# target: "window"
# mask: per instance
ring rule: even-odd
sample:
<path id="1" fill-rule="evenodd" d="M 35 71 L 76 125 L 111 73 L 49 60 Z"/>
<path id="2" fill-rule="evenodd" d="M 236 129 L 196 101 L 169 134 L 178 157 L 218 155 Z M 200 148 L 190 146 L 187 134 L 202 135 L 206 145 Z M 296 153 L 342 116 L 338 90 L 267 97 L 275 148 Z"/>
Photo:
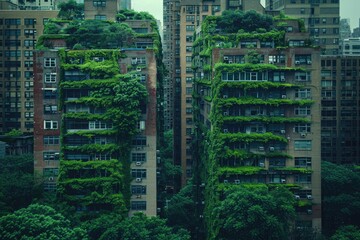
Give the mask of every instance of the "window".
<path id="1" fill-rule="evenodd" d="M 296 124 L 294 128 L 295 132 L 300 133 L 306 133 L 311 132 L 311 124 L 309 123 L 305 123 L 307 124 Z"/>
<path id="2" fill-rule="evenodd" d="M 56 114 L 58 110 L 58 109 L 57 105 L 44 105 L 44 114 Z"/>
<path id="3" fill-rule="evenodd" d="M 58 145 L 60 141 L 59 140 L 59 136 L 45 136 L 44 135 L 43 140 L 44 145 Z"/>
<path id="4" fill-rule="evenodd" d="M 193 89 L 191 88 L 193 87 L 186 87 L 186 94 L 192 94 Z"/>
<path id="5" fill-rule="evenodd" d="M 186 108 L 186 114 L 192 114 L 192 108 L 190 107 L 191 108 Z"/>
<path id="6" fill-rule="evenodd" d="M 131 176 L 134 178 L 146 178 L 146 169 L 132 169 L 131 172 Z"/>
<path id="7" fill-rule="evenodd" d="M 56 78 L 57 74 L 55 73 L 46 73 L 44 76 L 44 82 L 47 83 L 56 83 Z"/>
<path id="8" fill-rule="evenodd" d="M 311 167 L 312 163 L 311 162 L 311 157 L 295 157 L 295 167 Z"/>
<path id="9" fill-rule="evenodd" d="M 36 19 L 30 18 L 25 18 L 24 20 L 24 24 L 27 25 L 32 25 L 36 24 Z"/>
<path id="10" fill-rule="evenodd" d="M 21 25 L 21 19 L 19 18 L 15 18 L 17 19 L 5 19 L 5 25 Z"/>
<path id="11" fill-rule="evenodd" d="M 195 26 L 193 25 L 186 25 L 186 31 L 195 31 Z"/>
<path id="12" fill-rule="evenodd" d="M 32 101 L 25 101 L 25 108 L 33 108 L 34 104 L 34 102 Z"/>
<path id="13" fill-rule="evenodd" d="M 269 167 L 285 167 L 286 163 L 286 159 L 282 158 L 283 159 L 278 159 L 270 158 L 269 161 Z"/>
<path id="14" fill-rule="evenodd" d="M 146 210 L 146 201 L 132 201 L 131 204 L 131 210 Z"/>
<path id="15" fill-rule="evenodd" d="M 133 138 L 132 143 L 133 146 L 145 146 L 147 145 L 147 141 L 146 136 L 137 136 Z"/>
<path id="16" fill-rule="evenodd" d="M 192 62 L 192 57 L 190 56 L 186 56 L 186 62 Z"/>
<path id="17" fill-rule="evenodd" d="M 305 174 L 303 175 L 295 175 L 295 183 L 311 183 L 311 175 L 307 174 L 305 176 Z"/>
<path id="18" fill-rule="evenodd" d="M 312 150 L 312 144 L 311 140 L 295 140 L 294 142 L 294 146 L 295 150 Z"/>
<path id="19" fill-rule="evenodd" d="M 97 153 L 93 155 L 93 159 L 96 160 L 109 160 L 111 159 L 111 155 L 110 154 L 102 153 L 103 154 L 99 153 Z"/>
<path id="20" fill-rule="evenodd" d="M 24 52 L 24 56 L 27 57 L 33 57 L 33 51 L 31 51 L 25 50 Z"/>
<path id="21" fill-rule="evenodd" d="M 186 36 L 186 42 L 193 42 L 193 36 Z"/>
<path id="22" fill-rule="evenodd" d="M 186 103 L 187 103 L 191 104 L 192 102 L 192 97 L 186 97 Z"/>
<path id="23" fill-rule="evenodd" d="M 295 96 L 296 98 L 307 99 L 311 98 L 311 89 L 307 88 L 305 89 L 299 89 L 295 92 Z"/>
<path id="24" fill-rule="evenodd" d="M 43 152 L 43 160 L 49 161 L 54 160 L 52 161 L 56 160 L 59 160 L 59 152 L 53 151 L 45 151 L 47 152 Z"/>
<path id="25" fill-rule="evenodd" d="M 195 15 L 186 15 L 186 22 L 194 22 L 195 20 Z"/>
<path id="26" fill-rule="evenodd" d="M 33 77 L 33 71 L 25 71 L 24 74 L 25 78 L 27 78 L 28 79 Z"/>
<path id="27" fill-rule="evenodd" d="M 192 52 L 192 47 L 190 46 L 186 46 L 186 52 Z"/>
<path id="28" fill-rule="evenodd" d="M 24 61 L 24 67 L 28 68 L 33 67 L 33 61 Z"/>
<path id="29" fill-rule="evenodd" d="M 54 58 L 44 58 L 44 67 L 55 67 L 56 65 L 56 59 Z"/>
<path id="30" fill-rule="evenodd" d="M 193 78 L 191 77 L 186 77 L 186 83 L 192 83 L 193 82 Z"/>
<path id="31" fill-rule="evenodd" d="M 133 153 L 132 152 L 131 157 L 132 162 L 146 162 L 146 153 Z"/>
<path id="32" fill-rule="evenodd" d="M 34 29 L 24 29 L 24 34 L 28 36 L 29 35 L 35 35 L 37 31 Z"/>
<path id="33" fill-rule="evenodd" d="M 94 0 L 93 2 L 93 6 L 96 7 L 105 7 L 106 5 L 106 1 L 102 0 Z"/>
<path id="34" fill-rule="evenodd" d="M 48 90 L 44 90 L 43 93 L 43 98 L 46 99 L 56 99 L 57 97 L 57 92 L 55 87 L 54 89 Z"/>
<path id="35" fill-rule="evenodd" d="M 311 114 L 311 112 L 310 107 L 296 107 L 294 110 L 295 115 L 302 116 L 306 116 Z"/>
<path id="36" fill-rule="evenodd" d="M 112 128 L 112 124 L 110 123 L 108 123 L 100 121 L 90 121 L 89 124 L 89 129 L 108 129 Z"/>
<path id="37" fill-rule="evenodd" d="M 28 118 L 33 118 L 34 117 L 34 113 L 32 112 L 25 112 L 25 117 Z"/>
<path id="38" fill-rule="evenodd" d="M 36 40 L 24 40 L 24 46 L 27 47 L 34 47 L 36 44 Z"/>
<path id="39" fill-rule="evenodd" d="M 145 195 L 146 193 L 146 185 L 132 185 L 131 188 L 131 193 L 134 195 Z"/>
<path id="40" fill-rule="evenodd" d="M 44 168 L 43 171 L 43 176 L 57 176 L 59 173 L 59 169 L 57 168 Z"/>
<path id="41" fill-rule="evenodd" d="M 107 20 L 106 15 L 95 15 L 94 19 L 97 20 L 106 20 L 106 18 Z"/>
<path id="42" fill-rule="evenodd" d="M 48 120 L 44 120 L 44 129 L 58 129 L 58 121 Z"/>

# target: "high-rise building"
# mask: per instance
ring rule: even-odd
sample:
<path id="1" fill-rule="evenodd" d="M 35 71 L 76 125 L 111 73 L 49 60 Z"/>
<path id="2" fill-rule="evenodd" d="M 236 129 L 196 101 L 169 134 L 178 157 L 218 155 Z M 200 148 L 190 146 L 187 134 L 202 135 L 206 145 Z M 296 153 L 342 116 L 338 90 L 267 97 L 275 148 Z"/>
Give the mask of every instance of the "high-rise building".
<path id="1" fill-rule="evenodd" d="M 43 1 L 39 2 L 31 1 L 14 2 L 8 1 L 0 1 L 0 52 L 1 56 L 0 73 L 0 132 L 4 133 L 8 132 L 12 129 L 18 129 L 24 132 L 33 132 L 34 105 L 33 98 L 33 52 L 38 38 L 43 32 L 45 23 L 50 19 L 56 17 L 59 11 L 55 10 L 55 2 Z"/>
<path id="2" fill-rule="evenodd" d="M 260 5 L 260 0 L 254 1 L 253 0 L 237 1 L 218 0 L 212 1 L 196 1 L 185 0 L 178 1 L 170 5 L 176 12 L 171 12 L 172 16 L 171 19 L 176 20 L 171 24 L 167 24 L 173 29 L 174 33 L 167 34 L 164 42 L 165 48 L 170 48 L 170 58 L 165 58 L 165 62 L 172 65 L 173 75 L 169 76 L 173 81 L 174 100 L 173 104 L 174 114 L 173 112 L 174 119 L 173 123 L 174 133 L 174 162 L 182 167 L 183 173 L 181 180 L 181 185 L 184 185 L 188 179 L 192 176 L 192 168 L 193 162 L 191 146 L 193 127 L 192 102 L 193 82 L 192 49 L 194 32 L 200 29 L 202 21 L 208 16 L 221 15 L 221 12 L 227 9 L 236 9 L 244 11 L 253 10 L 263 13 L 265 9 Z M 171 22 L 167 16 L 168 22 Z M 164 23 L 166 22 L 164 17 Z"/>
<path id="3" fill-rule="evenodd" d="M 255 29 L 243 30 L 249 26 L 217 24 L 216 17 L 206 19 L 201 31 L 197 32 L 193 47 L 193 64 L 195 69 L 194 112 L 196 146 L 194 150 L 197 162 L 197 175 L 202 177 L 205 205 L 204 218 L 210 226 L 216 219 L 209 215 L 225 195 L 221 192 L 229 186 L 245 184 L 249 186 L 267 185 L 269 187 L 280 185 L 287 187 L 292 191 L 298 204 L 296 208 L 299 216 L 298 224 L 321 230 L 321 179 L 320 122 L 321 118 L 320 107 L 321 94 L 320 83 L 320 48 L 314 48 L 309 43 L 309 34 L 305 33 L 298 20 L 284 18 L 274 22 L 274 26 L 280 26 L 278 30 L 266 31 L 264 22 L 261 26 L 263 30 L 254 34 Z M 212 239 L 216 239 L 216 229 L 207 229 L 213 233 Z"/>
<path id="4" fill-rule="evenodd" d="M 304 1 L 306 0 L 266 0 L 266 9 L 272 11 L 281 11 L 288 16 L 303 20 L 307 29 L 311 36 L 314 44 L 323 47 L 322 55 L 335 55 L 339 54 L 339 30 L 340 26 L 339 7 L 339 0 L 326 1 L 314 0 Z"/>
<path id="5" fill-rule="evenodd" d="M 123 28 L 106 33 L 104 29 L 115 27 L 117 23 L 105 21 L 101 25 L 104 32 L 99 36 L 90 31 L 85 32 L 89 38 L 77 34 L 67 35 L 58 34 L 56 39 L 49 35 L 43 35 L 40 40 L 44 45 L 56 47 L 49 50 L 39 50 L 34 52 L 35 65 L 34 74 L 34 94 L 35 108 L 34 143 L 35 171 L 43 178 L 45 191 L 57 191 L 61 199 L 76 207 L 78 211 L 89 211 L 110 210 L 122 212 L 129 209 L 129 214 L 139 211 L 154 217 L 157 213 L 156 193 L 157 141 L 157 73 L 158 51 L 160 42 L 155 23 L 150 20 L 135 20 L 128 16 L 126 23 L 133 29 L 142 28 L 141 34 L 134 32 L 129 36 L 129 29 Z M 106 42 L 98 41 L 101 37 L 106 38 Z M 67 28 L 59 23 L 58 27 Z M 72 50 L 76 44 L 78 50 Z M 100 24 L 97 20 L 94 24 Z"/>
<path id="6" fill-rule="evenodd" d="M 358 54 L 353 55 L 341 56 L 327 56 L 321 58 L 321 104 L 322 108 L 321 131 L 321 140 L 322 160 L 328 161 L 340 164 L 359 164 L 360 155 L 359 146 L 360 142 L 359 135 L 359 93 L 359 78 L 360 58 Z M 359 46 L 359 40 L 357 40 L 357 46 Z"/>
<path id="7" fill-rule="evenodd" d="M 350 20 L 351 19 L 341 19 L 340 22 L 340 38 L 341 42 L 343 40 L 351 37 Z"/>

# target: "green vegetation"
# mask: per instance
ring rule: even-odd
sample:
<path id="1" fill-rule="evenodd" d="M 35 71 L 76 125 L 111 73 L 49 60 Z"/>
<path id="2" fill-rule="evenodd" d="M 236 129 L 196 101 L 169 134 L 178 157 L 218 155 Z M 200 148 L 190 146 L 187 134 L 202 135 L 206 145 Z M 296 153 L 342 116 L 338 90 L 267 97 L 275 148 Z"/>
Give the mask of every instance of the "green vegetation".
<path id="1" fill-rule="evenodd" d="M 37 204 L 33 204 L 25 208 L 18 210 L 11 214 L 9 214 L 0 218 L 0 238 L 4 240 L 17 239 L 32 239 L 37 240 L 50 239 L 79 240 L 84 240 L 88 239 L 84 230 L 78 227 L 72 228 L 70 221 L 50 207 Z"/>
<path id="2" fill-rule="evenodd" d="M 232 187 L 225 191 L 224 198 L 212 212 L 212 216 L 217 222 L 218 235 L 211 237 L 217 239 L 238 239 L 240 235 L 244 239 L 287 239 L 290 234 L 290 223 L 295 220 L 294 198 L 291 192 L 284 188 L 278 188 L 271 191 L 264 187 Z"/>
<path id="3" fill-rule="evenodd" d="M 7 156 L 1 159 L 0 160 L 0 216 L 5 215 L 21 208 L 25 207 L 30 204 L 33 199 L 39 195 L 39 190 L 40 186 L 35 185 L 33 177 L 34 171 L 34 160 L 33 156 L 29 155 L 23 155 L 21 156 Z"/>

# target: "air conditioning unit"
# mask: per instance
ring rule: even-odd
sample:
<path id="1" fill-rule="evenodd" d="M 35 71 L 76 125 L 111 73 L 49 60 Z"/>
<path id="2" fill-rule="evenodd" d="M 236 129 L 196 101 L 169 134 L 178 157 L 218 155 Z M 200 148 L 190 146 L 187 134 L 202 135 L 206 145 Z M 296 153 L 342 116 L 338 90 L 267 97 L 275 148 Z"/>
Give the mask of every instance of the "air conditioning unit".
<path id="1" fill-rule="evenodd" d="M 225 116 L 228 116 L 230 114 L 227 112 L 223 112 L 224 117 Z"/>
<path id="2" fill-rule="evenodd" d="M 312 200 L 313 199 L 312 195 L 308 195 L 305 197 L 309 200 Z"/>
<path id="3" fill-rule="evenodd" d="M 228 63 L 231 64 L 234 62 L 231 60 L 229 60 Z"/>
<path id="4" fill-rule="evenodd" d="M 136 71 L 140 72 L 142 70 L 139 66 L 138 68 L 137 66 Z"/>
<path id="5" fill-rule="evenodd" d="M 305 138 L 307 134 L 303 132 L 299 134 L 301 135 L 300 136 L 304 138 L 304 136 Z"/>
<path id="6" fill-rule="evenodd" d="M 280 131 L 281 134 L 285 134 L 287 132 L 283 129 L 281 130 Z"/>
<path id="7" fill-rule="evenodd" d="M 240 180 L 236 179 L 234 182 L 236 183 L 234 184 L 240 184 Z"/>
<path id="8" fill-rule="evenodd" d="M 276 149 L 273 147 L 269 147 L 269 151 L 273 151 L 272 152 Z"/>
<path id="9" fill-rule="evenodd" d="M 225 99 L 228 98 L 228 95 L 223 95 L 224 100 Z"/>
<path id="10" fill-rule="evenodd" d="M 259 165 L 259 167 L 265 167 L 265 163 L 264 162 L 260 162 Z"/>
<path id="11" fill-rule="evenodd" d="M 225 133 L 228 133 L 228 129 L 223 129 L 224 134 Z"/>
<path id="12" fill-rule="evenodd" d="M 295 61 L 295 64 L 298 65 L 300 64 L 300 61 Z"/>
<path id="13" fill-rule="evenodd" d="M 142 147 L 136 147 L 136 150 L 142 150 L 144 148 Z"/>
<path id="14" fill-rule="evenodd" d="M 48 181 L 49 180 L 50 181 L 54 181 L 54 177 L 49 177 Z"/>
<path id="15" fill-rule="evenodd" d="M 259 146 L 258 149 L 260 151 L 264 151 L 264 147 L 263 146 Z"/>
<path id="16" fill-rule="evenodd" d="M 282 95 L 281 97 L 282 99 L 286 99 L 287 97 L 287 95 Z"/>
<path id="17" fill-rule="evenodd" d="M 285 82 L 286 80 L 283 76 L 280 80 L 281 82 Z"/>
<path id="18" fill-rule="evenodd" d="M 224 56 L 224 58 L 223 58 L 226 62 L 229 58 L 226 56 Z"/>
<path id="19" fill-rule="evenodd" d="M 281 183 L 286 183 L 286 179 L 281 179 Z"/>
<path id="20" fill-rule="evenodd" d="M 312 63 L 311 59 L 310 61 L 309 59 L 307 62 L 308 65 L 311 65 Z"/>
<path id="21" fill-rule="evenodd" d="M 141 166 L 142 164 L 142 162 L 139 162 L 139 161 L 134 164 L 137 166 Z"/>
<path id="22" fill-rule="evenodd" d="M 135 181 L 138 182 L 142 182 L 142 178 L 136 178 Z"/>
<path id="23" fill-rule="evenodd" d="M 300 196 L 298 195 L 294 195 L 294 197 L 296 200 L 300 200 Z"/>
<path id="24" fill-rule="evenodd" d="M 311 215 L 312 214 L 312 210 L 310 209 L 308 209 L 307 212 L 308 215 Z"/>
<path id="25" fill-rule="evenodd" d="M 136 195 L 136 198 L 142 198 L 142 196 L 140 195 Z"/>
<path id="26" fill-rule="evenodd" d="M 224 184 L 228 183 L 228 180 L 224 180 L 223 183 L 226 183 Z"/>

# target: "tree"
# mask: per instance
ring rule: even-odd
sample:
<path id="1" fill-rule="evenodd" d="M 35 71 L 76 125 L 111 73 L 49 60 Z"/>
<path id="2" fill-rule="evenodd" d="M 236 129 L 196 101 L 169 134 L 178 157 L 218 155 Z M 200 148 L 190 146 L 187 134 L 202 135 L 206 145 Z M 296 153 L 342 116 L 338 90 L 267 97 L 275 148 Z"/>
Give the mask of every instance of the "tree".
<path id="1" fill-rule="evenodd" d="M 28 206 L 31 202 L 34 195 L 37 189 L 34 185 L 33 176 L 34 176 L 33 165 L 33 157 L 30 155 L 22 155 L 20 156 L 7 156 L 4 158 L 0 159 L 0 216 L 11 212 L 18 209 Z"/>
<path id="2" fill-rule="evenodd" d="M 79 228 L 71 228 L 70 221 L 66 220 L 62 215 L 58 213 L 52 208 L 48 206 L 36 204 L 34 204 L 25 208 L 18 210 L 11 214 L 9 214 L 0 218 L 0 239 L 4 240 L 19 239 L 31 239 L 35 240 L 52 239 L 74 240 L 79 239 L 83 240 L 87 239 L 85 231 Z"/>
<path id="3" fill-rule="evenodd" d="M 219 234 L 218 239 L 262 239 L 275 240 L 288 239 L 291 224 L 295 219 L 294 198 L 291 192 L 284 188 L 279 188 L 269 191 L 266 186 L 248 188 L 241 186 L 234 186 L 225 191 L 223 200 L 219 202 L 218 207 L 214 208 L 213 216 L 218 218 Z"/>
<path id="4" fill-rule="evenodd" d="M 62 19 L 66 20 L 83 19 L 84 9 L 84 4 L 79 4 L 74 0 L 70 0 L 67 2 L 62 2 L 58 4 L 58 7 L 60 10 L 58 14 L 58 17 Z"/>
<path id="5" fill-rule="evenodd" d="M 323 204 L 322 209 L 323 231 L 325 235 L 330 236 L 341 226 L 350 225 L 360 226 L 360 175 L 352 169 L 346 166 L 342 166 L 327 162 L 322 162 L 322 184 Z"/>
<path id="6" fill-rule="evenodd" d="M 198 216 L 196 216 L 196 210 L 197 206 L 193 198 L 193 190 L 194 186 L 190 181 L 185 187 L 181 189 L 179 193 L 173 195 L 167 205 L 166 212 L 166 216 L 168 220 L 168 224 L 174 227 L 187 229 L 189 231 L 194 234 L 196 227 L 200 227 L 199 226 Z"/>
<path id="7" fill-rule="evenodd" d="M 359 240 L 360 238 L 360 230 L 358 227 L 351 225 L 347 226 L 343 226 L 339 228 L 336 232 L 330 239 L 331 240 Z"/>
<path id="8" fill-rule="evenodd" d="M 166 221 L 162 219 L 155 217 L 148 217 L 141 213 L 139 213 L 109 228 L 99 239 L 100 240 L 112 239 L 131 240 L 145 239 L 148 240 L 189 240 L 190 237 L 187 231 L 181 229 L 176 232 L 170 227 L 166 226 Z"/>

